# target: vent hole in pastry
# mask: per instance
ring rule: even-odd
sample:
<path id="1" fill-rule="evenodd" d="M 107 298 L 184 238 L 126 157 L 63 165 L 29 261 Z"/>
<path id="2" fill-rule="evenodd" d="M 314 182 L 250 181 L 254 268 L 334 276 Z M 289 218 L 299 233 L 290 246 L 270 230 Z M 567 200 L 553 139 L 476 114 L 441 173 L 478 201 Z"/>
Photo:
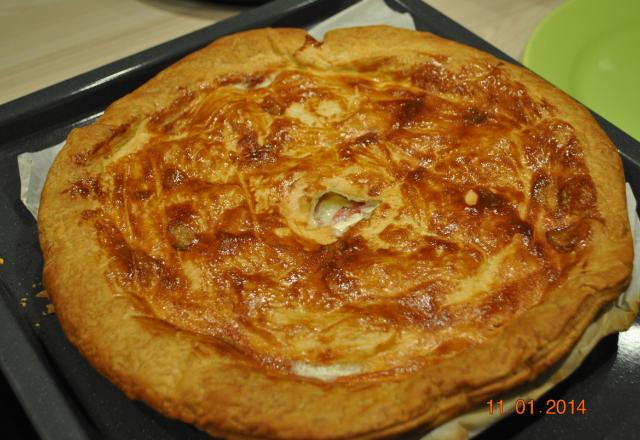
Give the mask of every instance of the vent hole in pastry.
<path id="1" fill-rule="evenodd" d="M 328 226 L 332 227 L 336 235 L 340 236 L 348 229 L 360 221 L 369 218 L 379 203 L 375 201 L 363 201 L 353 200 L 341 194 L 333 192 L 327 192 L 318 199 L 313 211 L 313 219 L 316 225 L 321 226 Z"/>

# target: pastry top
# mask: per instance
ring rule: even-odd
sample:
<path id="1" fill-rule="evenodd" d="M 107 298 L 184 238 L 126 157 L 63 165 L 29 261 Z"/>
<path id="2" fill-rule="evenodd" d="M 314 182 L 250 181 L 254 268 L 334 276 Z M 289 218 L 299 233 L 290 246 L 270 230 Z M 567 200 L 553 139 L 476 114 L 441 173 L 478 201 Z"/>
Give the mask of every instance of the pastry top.
<path id="1" fill-rule="evenodd" d="M 133 398 L 142 399 L 167 415 L 191 422 L 214 434 L 254 437 L 378 437 L 423 424 L 436 425 L 487 396 L 534 377 L 568 350 L 598 310 L 628 283 L 633 252 L 624 199 L 624 179 L 618 153 L 586 109 L 532 73 L 479 51 L 429 34 L 381 26 L 335 30 L 320 43 L 298 29 L 263 29 L 227 36 L 182 60 L 108 108 L 95 124 L 73 130 L 50 172 L 42 198 L 39 221 L 47 287 L 67 336 L 95 366 Z"/>

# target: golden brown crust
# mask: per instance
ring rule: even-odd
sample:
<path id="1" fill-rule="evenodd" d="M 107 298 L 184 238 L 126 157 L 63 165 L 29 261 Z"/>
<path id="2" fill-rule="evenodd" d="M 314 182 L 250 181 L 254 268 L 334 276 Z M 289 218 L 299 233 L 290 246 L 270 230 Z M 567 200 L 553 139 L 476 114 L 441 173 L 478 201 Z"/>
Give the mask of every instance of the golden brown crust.
<path id="1" fill-rule="evenodd" d="M 51 169 L 42 197 L 39 218 L 40 240 L 45 259 L 44 281 L 66 335 L 91 363 L 132 398 L 143 400 L 164 414 L 191 423 L 217 436 L 252 438 L 377 438 L 423 425 L 434 426 L 497 393 L 535 377 L 568 351 L 604 303 L 612 300 L 629 281 L 633 253 L 626 213 L 622 166 L 615 148 L 585 108 L 535 75 L 476 50 L 432 35 L 380 26 L 332 31 L 320 45 L 296 29 L 262 29 L 225 37 L 182 60 L 107 109 L 95 124 L 74 130 Z M 179 133 L 180 117 L 207 96 L 226 97 L 230 93 L 260 94 L 258 83 L 274 80 L 276 92 L 285 94 L 271 75 L 290 70 L 345 90 L 352 79 L 380 101 L 403 98 L 389 110 L 393 118 L 383 140 L 356 137 L 362 145 L 389 142 L 406 146 L 408 171 L 399 166 L 394 178 L 408 180 L 424 194 L 432 190 L 421 183 L 429 165 L 415 166 L 405 131 L 425 133 L 433 122 L 480 135 L 452 137 L 480 141 L 493 133 L 518 133 L 508 148 L 519 159 L 512 179 L 491 185 L 480 177 L 471 185 L 476 197 L 457 207 L 456 215 L 484 219 L 485 223 L 470 223 L 482 245 L 459 278 L 447 275 L 441 282 L 450 287 L 483 270 L 479 266 L 515 248 L 538 272 L 512 262 L 498 263 L 517 272 L 513 287 L 491 291 L 495 298 L 486 302 L 463 296 L 457 300 L 483 309 L 497 328 L 489 332 L 447 303 L 432 311 L 452 310 L 450 324 L 417 329 L 417 323 L 429 321 L 424 315 L 409 319 L 391 318 L 388 302 L 380 313 L 388 327 L 424 342 L 437 333 L 441 349 L 406 351 L 410 363 L 389 364 L 393 350 L 370 364 L 364 372 L 324 381 L 293 373 L 292 363 L 307 359 L 275 344 L 261 343 L 248 329 L 234 333 L 214 319 L 207 328 L 189 302 L 196 289 L 192 281 L 186 288 L 179 272 L 205 239 L 196 232 L 199 216 L 179 207 L 167 213 L 166 235 L 150 234 L 154 241 L 140 253 L 130 247 L 136 236 L 120 223 L 126 216 L 130 230 L 150 228 L 136 211 L 156 190 L 143 182 L 134 192 L 118 191 L 117 176 L 107 183 L 95 177 L 120 165 L 129 150 L 136 152 L 145 141 Z M 260 133 L 236 137 L 239 155 L 231 163 L 247 172 L 239 187 L 252 192 L 256 170 L 282 163 L 282 152 L 269 150 Z M 349 244 L 339 257 L 369 237 L 364 225 L 338 239 L 304 226 L 309 219 L 285 203 L 280 208 L 300 247 L 330 248 L 332 242 Z M 381 186 L 367 194 L 355 183 L 331 181 L 352 197 L 369 197 L 393 205 L 394 186 Z M 167 192 L 183 178 L 179 169 L 167 166 L 162 180 L 152 180 Z M 475 254 L 453 232 L 437 236 L 451 239 L 456 259 Z M 402 232 L 390 227 L 376 237 L 408 247 Z M 236 210 L 229 235 L 240 246 L 242 210 Z M 462 171 L 443 183 L 450 192 L 466 186 L 454 179 L 476 176 Z M 225 157 L 216 156 L 215 171 L 225 177 Z M 378 207 L 366 225 L 384 225 Z M 458 337 L 469 321 L 465 342 L 445 335 L 448 328 Z M 353 360 L 352 353 L 338 352 L 325 359 Z M 262 110 L 283 116 L 275 101 Z M 202 190 L 192 185 L 188 194 L 201 199 Z M 470 108 L 453 122 L 444 116 Z M 353 151 L 345 147 L 341 160 L 352 160 Z M 159 257 L 177 254 L 177 264 Z M 217 278 L 210 288 L 215 292 L 224 280 Z M 257 221 L 266 231 L 271 218 Z M 429 242 L 433 248 L 448 250 L 444 244 Z M 122 204 L 134 211 L 119 215 Z M 260 214 L 258 201 L 248 212 Z M 220 250 L 222 237 L 210 244 Z M 191 122 L 204 114 L 193 110 Z M 165 148 L 162 160 L 175 153 Z M 131 218 L 140 218 L 141 226 L 132 225 Z M 404 194 L 399 200 L 420 200 Z"/>

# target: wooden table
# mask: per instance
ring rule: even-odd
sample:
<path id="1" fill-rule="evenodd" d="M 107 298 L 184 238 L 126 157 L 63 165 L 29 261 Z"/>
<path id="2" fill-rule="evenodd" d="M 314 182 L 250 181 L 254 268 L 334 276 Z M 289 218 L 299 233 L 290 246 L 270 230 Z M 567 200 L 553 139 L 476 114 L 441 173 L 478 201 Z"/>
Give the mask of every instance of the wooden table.
<path id="1" fill-rule="evenodd" d="M 243 11 L 247 8 L 194 0 L 1 0 L 0 5 L 0 104 L 26 94 L 213 23 Z M 424 0 L 515 58 L 520 58 L 529 35 L 538 21 L 564 0 Z"/>

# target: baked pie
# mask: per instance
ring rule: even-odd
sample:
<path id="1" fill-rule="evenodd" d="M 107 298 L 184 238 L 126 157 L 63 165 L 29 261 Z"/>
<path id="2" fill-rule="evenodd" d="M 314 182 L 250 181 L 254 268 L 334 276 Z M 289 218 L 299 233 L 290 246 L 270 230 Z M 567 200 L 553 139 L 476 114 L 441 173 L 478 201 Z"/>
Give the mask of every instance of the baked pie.
<path id="1" fill-rule="evenodd" d="M 602 306 L 614 299 L 629 282 L 633 251 L 626 210 L 623 172 L 618 152 L 586 109 L 534 74 L 475 49 L 426 33 L 381 26 L 334 30 L 320 43 L 300 29 L 260 29 L 224 37 L 173 65 L 130 94 L 112 104 L 94 124 L 73 130 L 51 169 L 42 197 L 39 219 L 45 284 L 67 337 L 94 366 L 133 399 L 140 399 L 168 417 L 190 422 L 213 435 L 238 438 L 374 438 L 441 423 L 498 393 L 534 378 L 568 352 Z"/>

